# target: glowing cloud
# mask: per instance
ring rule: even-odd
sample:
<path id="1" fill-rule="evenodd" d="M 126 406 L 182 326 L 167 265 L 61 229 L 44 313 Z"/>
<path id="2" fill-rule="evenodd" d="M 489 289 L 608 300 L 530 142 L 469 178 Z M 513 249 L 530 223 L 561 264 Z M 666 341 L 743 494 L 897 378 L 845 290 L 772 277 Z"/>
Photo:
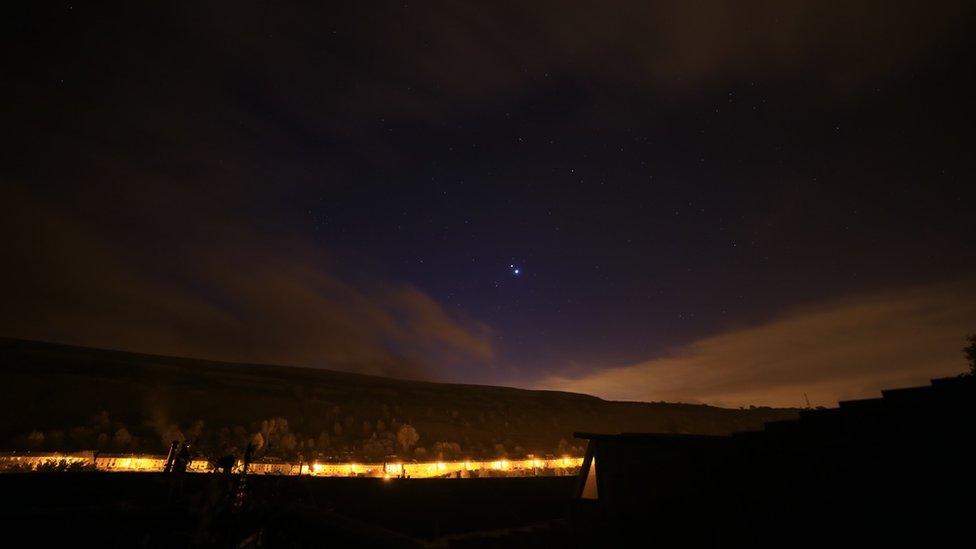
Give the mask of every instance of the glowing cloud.
<path id="1" fill-rule="evenodd" d="M 835 405 L 838 400 L 878 396 L 880 389 L 926 383 L 930 378 L 960 374 L 966 366 L 960 351 L 966 334 L 976 330 L 976 284 L 970 281 L 853 297 L 793 311 L 760 325 L 728 331 L 674 350 L 670 355 L 627 366 L 598 370 L 580 377 L 553 375 L 538 382 L 535 387 L 588 393 L 610 399 L 625 400 L 702 402 L 725 406 L 761 405 L 803 406 L 805 392 L 813 405 Z"/>

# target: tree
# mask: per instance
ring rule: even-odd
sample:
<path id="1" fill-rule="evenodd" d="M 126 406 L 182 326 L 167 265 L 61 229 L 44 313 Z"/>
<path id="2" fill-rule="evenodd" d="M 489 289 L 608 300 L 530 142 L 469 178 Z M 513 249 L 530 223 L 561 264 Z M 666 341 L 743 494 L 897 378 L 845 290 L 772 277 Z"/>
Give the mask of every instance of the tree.
<path id="1" fill-rule="evenodd" d="M 168 447 L 171 442 L 175 440 L 182 442 L 187 439 L 177 425 L 173 424 L 169 424 L 162 432 L 160 439 L 163 443 L 163 447 Z"/>
<path id="2" fill-rule="evenodd" d="M 970 344 L 962 350 L 969 363 L 971 375 L 976 375 L 976 334 L 968 336 L 967 340 Z"/>
<path id="3" fill-rule="evenodd" d="M 367 459 L 378 460 L 393 452 L 393 445 L 391 441 L 383 439 L 372 438 L 365 442 L 362 447 L 362 453 Z"/>
<path id="4" fill-rule="evenodd" d="M 282 435 L 279 440 L 278 445 L 281 450 L 286 453 L 286 457 L 295 451 L 297 447 L 298 443 L 297 437 L 293 434 L 289 432 Z"/>
<path id="5" fill-rule="evenodd" d="M 124 427 L 120 427 L 114 434 L 113 439 L 113 443 L 116 449 L 123 450 L 130 448 L 133 442 L 133 438 L 129 431 Z"/>
<path id="6" fill-rule="evenodd" d="M 45 434 L 39 431 L 32 431 L 27 437 L 27 443 L 30 448 L 39 448 L 43 446 L 45 439 Z"/>
<path id="7" fill-rule="evenodd" d="M 503 443 L 498 443 L 494 445 L 494 452 L 495 456 L 500 458 L 504 458 L 508 457 L 508 455 L 505 447 Z"/>
<path id="8" fill-rule="evenodd" d="M 408 450 L 419 441 L 420 437 L 416 430 L 410 424 L 404 424 L 399 429 L 397 433 L 397 441 L 406 453 Z"/>
<path id="9" fill-rule="evenodd" d="M 558 443 L 556 453 L 561 455 L 566 454 L 570 452 L 570 448 L 571 446 L 565 438 L 561 438 Z"/>
<path id="10" fill-rule="evenodd" d="M 315 446 L 320 451 L 326 451 L 331 445 L 331 441 L 328 432 L 322 431 L 319 436 L 316 442 Z"/>
<path id="11" fill-rule="evenodd" d="M 455 459 L 461 456 L 462 453 L 460 444 L 455 442 L 448 442 L 438 441 L 432 447 L 432 451 L 437 459 Z"/>

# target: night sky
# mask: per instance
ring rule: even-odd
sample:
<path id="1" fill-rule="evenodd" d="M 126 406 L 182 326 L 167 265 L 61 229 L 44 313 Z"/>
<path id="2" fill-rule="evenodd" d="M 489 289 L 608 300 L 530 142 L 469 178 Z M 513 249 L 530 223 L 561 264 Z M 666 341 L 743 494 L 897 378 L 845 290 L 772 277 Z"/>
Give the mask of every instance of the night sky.
<path id="1" fill-rule="evenodd" d="M 824 404 L 964 371 L 963 338 L 976 330 L 976 193 L 973 183 L 976 3 L 802 2 L 659 3 L 605 2 L 356 2 L 294 6 L 268 2 L 54 3 L 4 17 L 2 99 L 0 335 L 183 356 L 323 367 L 408 378 L 582 391 L 613 399 L 785 405 Z"/>

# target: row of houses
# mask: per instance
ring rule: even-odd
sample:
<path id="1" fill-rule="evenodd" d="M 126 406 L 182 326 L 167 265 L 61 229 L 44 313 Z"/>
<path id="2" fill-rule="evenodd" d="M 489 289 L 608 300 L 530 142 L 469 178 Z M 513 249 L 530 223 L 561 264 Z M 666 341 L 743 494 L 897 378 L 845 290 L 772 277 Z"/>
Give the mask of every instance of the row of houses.
<path id="1" fill-rule="evenodd" d="M 114 454 L 88 451 L 70 453 L 48 452 L 37 453 L 33 452 L 14 452 L 0 453 L 0 472 L 10 472 L 85 469 L 109 472 L 163 472 L 167 459 L 164 455 Z M 186 470 L 193 472 L 205 472 L 213 470 L 208 460 L 192 460 Z"/>
<path id="2" fill-rule="evenodd" d="M 249 465 L 248 474 L 269 475 L 302 475 L 328 477 L 427 478 L 440 477 L 453 477 L 458 478 L 487 475 L 523 476 L 541 473 L 572 475 L 577 473 L 584 458 L 566 456 L 558 458 L 530 458 L 518 460 L 501 459 L 484 461 L 471 460 L 416 463 L 412 462 L 356 463 L 313 462 L 295 463 L 272 460 L 259 460 Z M 166 455 L 109 454 L 87 451 L 75 453 L 0 453 L 0 472 L 87 469 L 108 472 L 163 472 L 166 462 Z M 188 472 L 201 473 L 214 471 L 213 465 L 207 460 L 193 459 L 186 468 Z M 234 469 L 239 473 L 243 465 L 239 460 Z"/>

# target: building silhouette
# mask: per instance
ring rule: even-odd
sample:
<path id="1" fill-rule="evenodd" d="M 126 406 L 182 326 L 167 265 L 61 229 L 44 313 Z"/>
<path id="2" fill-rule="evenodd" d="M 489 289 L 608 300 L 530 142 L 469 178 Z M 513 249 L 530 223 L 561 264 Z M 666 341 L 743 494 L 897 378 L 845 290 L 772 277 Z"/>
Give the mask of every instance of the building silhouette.
<path id="1" fill-rule="evenodd" d="M 968 537 L 974 506 L 974 454 L 971 447 L 976 439 L 976 377 L 936 379 L 928 386 L 883 391 L 881 398 L 841 402 L 837 408 L 803 410 L 797 419 L 767 423 L 762 431 L 735 433 L 731 437 L 627 433 L 614 435 L 579 433 L 575 436 L 589 441 L 580 475 L 571 523 L 578 539 L 598 543 L 636 539 L 678 546 L 740 547 L 745 546 L 956 546 Z"/>

